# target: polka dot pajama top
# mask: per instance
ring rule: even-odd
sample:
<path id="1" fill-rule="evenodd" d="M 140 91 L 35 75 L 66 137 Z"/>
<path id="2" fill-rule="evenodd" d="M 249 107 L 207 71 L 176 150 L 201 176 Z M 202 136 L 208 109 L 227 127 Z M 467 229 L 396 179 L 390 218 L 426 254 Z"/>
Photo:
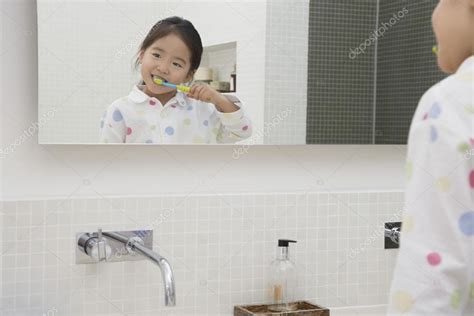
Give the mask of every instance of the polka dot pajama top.
<path id="1" fill-rule="evenodd" d="M 474 55 L 465 60 L 456 73 L 437 84 L 427 91 L 420 101 L 412 122 L 409 134 L 407 158 L 407 184 L 405 196 L 404 215 L 401 233 L 401 244 L 394 273 L 390 296 L 388 315 L 474 315 L 474 123 Z"/>
<path id="2" fill-rule="evenodd" d="M 232 143 L 237 142 L 251 136 L 251 122 L 240 106 L 240 102 L 235 96 L 227 95 L 225 96 L 240 108 L 236 112 L 222 113 L 215 108 L 214 104 L 202 102 L 194 99 L 188 98 L 185 93 L 180 91 L 163 106 L 157 98 L 149 96 L 143 92 L 145 85 L 136 85 L 127 97 L 120 98 L 111 104 L 101 119 L 101 130 L 100 143 L 132 143 L 167 144 Z"/>

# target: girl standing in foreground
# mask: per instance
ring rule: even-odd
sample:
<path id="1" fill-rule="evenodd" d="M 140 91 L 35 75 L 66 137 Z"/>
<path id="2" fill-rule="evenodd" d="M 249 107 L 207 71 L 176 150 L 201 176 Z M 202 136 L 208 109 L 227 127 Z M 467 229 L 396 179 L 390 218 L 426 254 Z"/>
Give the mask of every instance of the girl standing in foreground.
<path id="1" fill-rule="evenodd" d="M 443 71 L 452 75 L 429 89 L 421 99 L 413 119 L 409 134 L 407 160 L 407 172 L 408 180 L 405 197 L 405 208 L 401 236 L 401 245 L 394 274 L 390 297 L 388 315 L 474 315 L 474 149 L 474 127 L 473 123 L 474 105 L 474 0 L 441 0 L 433 14 L 432 21 L 438 44 L 438 64 Z"/>
<path id="2" fill-rule="evenodd" d="M 113 102 L 108 108 L 101 121 L 101 133 L 100 142 L 105 143 L 233 143 L 251 137 L 251 121 L 240 106 L 240 101 L 234 96 L 225 96 L 207 85 L 194 84 L 187 94 L 176 89 L 156 84 L 155 79 L 178 85 L 192 81 L 194 73 L 199 67 L 203 50 L 200 36 L 192 24 L 188 21 L 178 17 L 171 17 L 160 21 L 154 25 L 141 45 L 136 65 L 141 65 L 142 84 L 134 86 L 129 95 Z"/>

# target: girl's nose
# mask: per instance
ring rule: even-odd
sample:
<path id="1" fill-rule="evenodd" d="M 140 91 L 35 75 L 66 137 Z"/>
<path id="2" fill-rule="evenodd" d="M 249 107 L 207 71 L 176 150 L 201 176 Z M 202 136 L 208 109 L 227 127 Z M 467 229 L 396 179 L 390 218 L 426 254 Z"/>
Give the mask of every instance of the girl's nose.
<path id="1" fill-rule="evenodd" d="M 158 64 L 157 67 L 158 72 L 165 74 L 168 74 L 169 72 L 169 70 L 167 66 L 162 63 L 163 64 Z"/>

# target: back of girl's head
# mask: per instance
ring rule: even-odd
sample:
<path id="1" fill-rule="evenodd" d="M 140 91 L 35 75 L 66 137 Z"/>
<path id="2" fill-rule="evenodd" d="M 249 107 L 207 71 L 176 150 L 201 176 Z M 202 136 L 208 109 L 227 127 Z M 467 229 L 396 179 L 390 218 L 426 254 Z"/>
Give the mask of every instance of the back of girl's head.
<path id="1" fill-rule="evenodd" d="M 140 47 L 138 52 L 144 51 L 149 47 L 157 40 L 167 36 L 170 34 L 174 34 L 180 38 L 187 46 L 191 53 L 191 65 L 190 72 L 198 69 L 200 64 L 203 50 L 201 38 L 199 34 L 190 21 L 177 16 L 173 16 L 159 21 L 152 27 Z M 137 68 L 140 61 L 137 57 L 135 64 Z"/>

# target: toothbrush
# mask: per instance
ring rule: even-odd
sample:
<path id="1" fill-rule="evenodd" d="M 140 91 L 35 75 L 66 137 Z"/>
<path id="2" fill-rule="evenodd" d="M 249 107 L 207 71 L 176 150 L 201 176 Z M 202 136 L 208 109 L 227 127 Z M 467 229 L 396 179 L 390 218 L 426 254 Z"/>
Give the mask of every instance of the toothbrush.
<path id="1" fill-rule="evenodd" d="M 190 91 L 190 87 L 185 86 L 183 85 L 177 85 L 166 82 L 158 78 L 154 78 L 153 80 L 156 84 L 165 86 L 179 90 L 183 92 L 187 93 Z"/>

